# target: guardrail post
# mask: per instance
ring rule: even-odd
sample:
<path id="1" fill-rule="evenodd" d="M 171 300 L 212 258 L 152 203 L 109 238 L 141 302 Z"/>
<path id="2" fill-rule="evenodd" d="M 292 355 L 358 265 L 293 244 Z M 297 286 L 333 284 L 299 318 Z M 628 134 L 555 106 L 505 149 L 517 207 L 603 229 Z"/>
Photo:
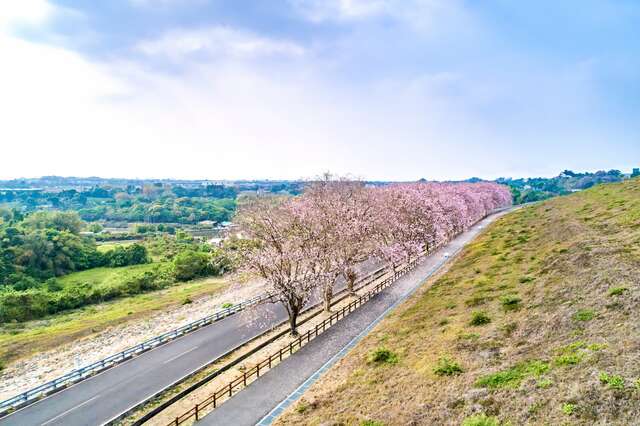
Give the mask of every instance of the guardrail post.
<path id="1" fill-rule="evenodd" d="M 215 391 L 213 394 L 213 407 L 215 410 L 216 406 L 216 397 L 217 393 Z"/>
<path id="2" fill-rule="evenodd" d="M 199 406 L 196 402 L 195 407 L 195 420 L 198 421 L 199 419 Z"/>
<path id="3" fill-rule="evenodd" d="M 232 395 L 232 385 L 233 384 L 229 383 L 229 397 L 233 396 Z"/>
<path id="4" fill-rule="evenodd" d="M 256 376 L 259 377 L 260 375 L 260 363 L 258 363 L 256 367 Z"/>

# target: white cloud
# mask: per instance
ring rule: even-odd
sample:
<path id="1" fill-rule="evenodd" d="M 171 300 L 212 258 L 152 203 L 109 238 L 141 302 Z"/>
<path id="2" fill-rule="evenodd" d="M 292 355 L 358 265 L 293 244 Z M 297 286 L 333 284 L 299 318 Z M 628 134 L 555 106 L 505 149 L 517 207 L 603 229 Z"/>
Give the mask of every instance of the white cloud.
<path id="1" fill-rule="evenodd" d="M 365 18 L 382 14 L 386 12 L 389 8 L 389 0 L 290 0 L 295 8 L 306 18 L 312 21 L 317 22 L 328 20 L 348 20 Z"/>
<path id="2" fill-rule="evenodd" d="M 357 28 L 357 24 L 367 24 L 378 21 L 383 29 L 388 30 L 393 26 L 388 23 L 394 23 L 398 29 L 408 30 L 422 37 L 426 36 L 435 39 L 440 33 L 455 30 L 456 37 L 467 37 L 477 32 L 478 23 L 472 17 L 464 3 L 459 0 L 288 0 L 296 12 L 304 19 L 317 24 L 328 22 L 342 24 L 352 29 Z"/>
<path id="3" fill-rule="evenodd" d="M 195 4 L 202 4 L 206 2 L 206 0 L 128 0 L 133 6 L 154 9 L 167 9 L 172 7 L 177 6 L 183 7 L 188 4 L 190 5 Z"/>
<path id="4" fill-rule="evenodd" d="M 387 17 L 411 23 L 430 22 L 438 15 L 462 8 L 457 0 L 289 0 L 294 8 L 305 18 L 313 22 L 334 21 L 351 21 L 364 20 L 379 17 Z"/>
<path id="5" fill-rule="evenodd" d="M 55 9 L 45 0 L 20 0 L 16 1 L 4 1 L 0 3 L 0 31 L 9 31 L 19 26 L 29 25 L 30 26 L 42 24 L 53 16 Z"/>
<path id="6" fill-rule="evenodd" d="M 156 39 L 143 41 L 136 45 L 136 50 L 150 56 L 162 56 L 172 60 L 180 60 L 189 55 L 205 55 L 217 58 L 224 57 L 249 58 L 268 56 L 302 56 L 306 50 L 301 46 L 290 41 L 274 39 L 261 36 L 248 32 L 226 27 L 213 27 L 199 30 L 173 30 Z"/>
<path id="7" fill-rule="evenodd" d="M 326 170 L 382 179 L 463 178 L 475 173 L 489 177 L 498 174 L 518 174 L 524 166 L 541 165 L 534 173 L 548 174 L 566 167 L 566 158 L 576 158 L 586 143 L 596 160 L 614 165 L 621 158 L 637 158 L 638 147 L 619 145 L 616 150 L 598 144 L 598 140 L 625 140 L 624 128 L 613 132 L 590 119 L 599 100 L 592 96 L 588 66 L 579 82 L 575 82 L 576 68 L 553 69 L 522 60 L 518 68 L 505 56 L 486 73 L 463 67 L 371 78 L 368 74 L 341 83 L 334 69 L 296 44 L 224 27 L 197 31 L 173 31 L 135 47 L 147 55 L 179 59 L 180 75 L 165 73 L 134 61 L 111 57 L 106 61 L 91 60 L 70 50 L 24 40 L 0 31 L 0 50 L 3 54 L 3 67 L 0 76 L 0 178 L 43 175 L 81 175 L 200 178 L 295 178 L 312 176 Z M 55 9 L 43 14 L 37 8 L 26 12 L 12 12 L 15 19 L 44 23 L 59 12 Z M 350 45 L 331 60 L 357 51 L 359 45 Z M 262 61 L 273 55 L 297 60 Z"/>

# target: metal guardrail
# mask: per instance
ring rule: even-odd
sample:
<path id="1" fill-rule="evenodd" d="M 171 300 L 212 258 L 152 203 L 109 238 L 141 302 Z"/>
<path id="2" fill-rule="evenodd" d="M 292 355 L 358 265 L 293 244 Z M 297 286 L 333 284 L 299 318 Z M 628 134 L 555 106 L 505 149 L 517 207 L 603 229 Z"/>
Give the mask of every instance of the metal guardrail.
<path id="1" fill-rule="evenodd" d="M 9 410 L 24 406 L 36 401 L 42 397 L 63 389 L 69 385 L 76 383 L 144 352 L 173 340 L 183 335 L 243 310 L 247 307 L 260 303 L 270 298 L 271 294 L 263 294 L 221 310 L 213 314 L 147 340 L 141 343 L 98 361 L 65 374 L 57 378 L 8 399 L 0 402 L 0 416 Z"/>
<path id="2" fill-rule="evenodd" d="M 186 334 L 243 310 L 248 307 L 252 306 L 270 299 L 272 295 L 267 293 L 260 295 L 227 308 L 145 341 L 141 343 L 98 361 L 65 374 L 55 379 L 0 402 L 0 418 L 13 409 L 21 408 L 37 401 L 43 397 L 64 389 L 70 385 L 81 381 L 151 349 L 171 341 Z M 364 281 L 381 270 L 377 269 L 361 278 L 358 282 Z"/>

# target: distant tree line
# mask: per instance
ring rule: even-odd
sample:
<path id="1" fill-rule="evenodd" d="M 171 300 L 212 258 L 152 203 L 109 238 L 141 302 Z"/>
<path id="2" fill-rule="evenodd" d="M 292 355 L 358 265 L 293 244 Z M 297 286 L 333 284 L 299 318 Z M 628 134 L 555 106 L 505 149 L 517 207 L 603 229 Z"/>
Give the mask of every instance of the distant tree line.
<path id="1" fill-rule="evenodd" d="M 221 222 L 230 220 L 235 210 L 237 192 L 234 188 L 221 185 L 212 185 L 195 188 L 186 188 L 178 186 L 158 185 L 146 185 L 142 187 L 130 186 L 126 188 L 95 187 L 82 191 L 67 189 L 56 191 L 5 189 L 0 190 L 0 206 L 15 208 L 26 213 L 40 210 L 77 211 L 81 219 L 88 221 L 168 223 L 180 223 L 191 224 L 206 220 Z"/>
<path id="2" fill-rule="evenodd" d="M 496 180 L 498 183 L 507 185 L 511 189 L 515 204 L 538 201 L 559 195 L 565 195 L 574 191 L 587 189 L 597 184 L 619 182 L 627 178 L 621 171 L 613 169 L 606 171 L 598 171 L 594 173 L 586 172 L 575 172 L 571 170 L 565 170 L 558 176 L 551 178 L 522 178 L 518 179 L 506 178 L 500 178 Z M 634 169 L 630 176 L 633 177 L 640 175 L 640 169 Z"/>

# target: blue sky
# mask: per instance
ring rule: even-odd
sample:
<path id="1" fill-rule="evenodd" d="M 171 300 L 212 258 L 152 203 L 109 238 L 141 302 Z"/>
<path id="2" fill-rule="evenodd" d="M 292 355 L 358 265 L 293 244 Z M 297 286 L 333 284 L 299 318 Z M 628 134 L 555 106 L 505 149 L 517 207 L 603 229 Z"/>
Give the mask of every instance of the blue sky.
<path id="1" fill-rule="evenodd" d="M 0 137 L 3 157 L 0 178 L 48 175 L 94 175 L 111 177 L 240 178 L 305 178 L 327 171 L 376 179 L 399 180 L 554 175 L 563 170 L 629 169 L 640 166 L 640 5 L 639 1 L 617 1 L 397 0 L 112 0 L 103 2 L 60 0 L 4 0 L 0 5 L 0 50 L 3 64 L 0 73 Z"/>

